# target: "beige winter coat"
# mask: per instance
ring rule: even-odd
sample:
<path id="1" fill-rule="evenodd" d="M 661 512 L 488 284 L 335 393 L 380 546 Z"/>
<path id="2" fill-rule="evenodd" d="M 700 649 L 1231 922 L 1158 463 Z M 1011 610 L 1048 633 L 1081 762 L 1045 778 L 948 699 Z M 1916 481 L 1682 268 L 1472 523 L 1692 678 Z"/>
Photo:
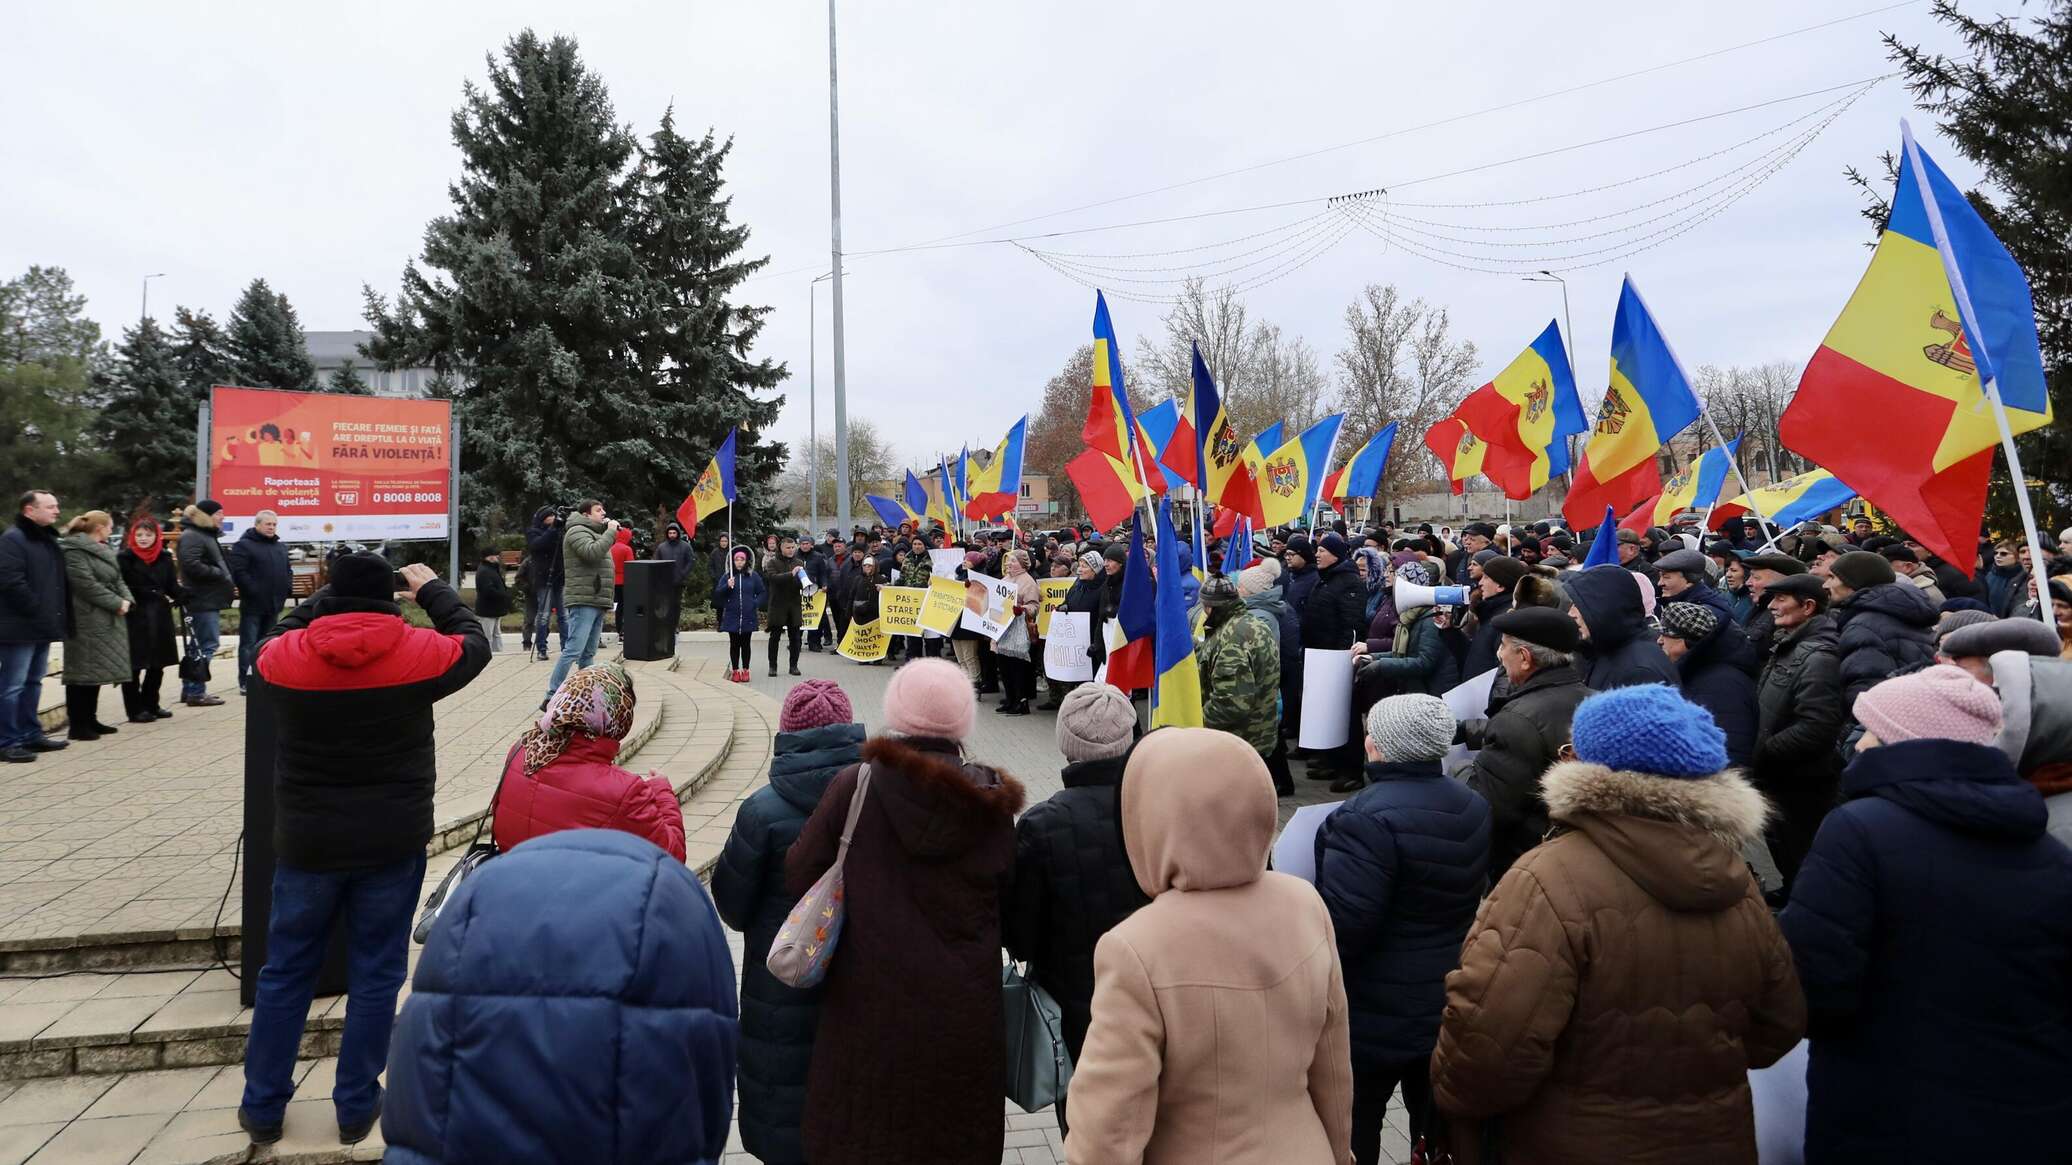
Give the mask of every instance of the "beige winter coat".
<path id="1" fill-rule="evenodd" d="M 1119 794 L 1125 847 L 1139 885 L 1154 900 L 1103 936 L 1096 949 L 1092 1023 L 1071 1083 L 1066 1156 L 1071 1165 L 1340 1165 L 1350 1159 L 1351 1069 L 1346 1001 L 1329 914 L 1313 887 L 1301 879 L 1264 870 L 1277 822 L 1273 784 L 1256 750 L 1230 733 L 1192 728 L 1161 730 L 1144 739 L 1129 759 Z"/>

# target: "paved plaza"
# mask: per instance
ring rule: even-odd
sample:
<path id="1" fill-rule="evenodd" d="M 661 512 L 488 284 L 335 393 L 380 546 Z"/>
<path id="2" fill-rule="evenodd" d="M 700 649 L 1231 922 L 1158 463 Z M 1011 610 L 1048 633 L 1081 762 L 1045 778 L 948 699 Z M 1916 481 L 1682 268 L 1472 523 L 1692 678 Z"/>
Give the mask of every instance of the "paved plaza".
<path id="1" fill-rule="evenodd" d="M 35 976 L 40 959 L 61 972 L 75 965 L 64 956 L 127 941 L 148 952 L 152 940 L 203 939 L 214 932 L 241 825 L 244 713 L 232 681 L 218 678 L 229 702 L 219 709 L 177 709 L 175 717 L 0 772 L 0 957 L 15 960 L 0 978 L 0 1165 L 197 1165 L 202 1162 L 373 1160 L 383 1151 L 378 1134 L 349 1151 L 337 1145 L 328 1088 L 344 999 L 318 1000 L 285 1140 L 270 1149 L 252 1150 L 234 1120 L 243 1074 L 237 1061 L 249 1018 L 229 972 L 183 962 L 180 969 L 118 974 L 106 969 Z M 627 745 L 629 768 L 669 775 L 685 805 L 689 865 L 705 874 L 723 844 L 741 799 L 766 780 L 778 701 L 797 679 L 766 676 L 760 653 L 751 685 L 725 683 L 723 637 L 684 635 L 675 661 L 632 664 L 640 704 Z M 440 847 L 465 843 L 470 818 L 484 808 L 508 747 L 533 716 L 550 666 L 507 650 L 473 685 L 438 709 Z M 966 751 L 1022 780 L 1033 803 L 1061 788 L 1052 716 L 1000 716 L 984 701 Z M 879 729 L 882 691 L 895 669 L 810 652 L 800 660 L 805 675 L 840 681 L 867 726 Z M 1007 1103 L 1005 1165 L 1057 1165 L 1064 1154 L 1051 1113 L 1025 1114 Z M 1394 1160 L 1407 1160 L 1409 1148 L 1398 1109 L 1385 1145 Z M 239 893 L 232 886 L 220 929 L 227 939 L 240 934 Z M 432 859 L 427 884 L 440 877 L 459 853 L 450 847 Z M 1321 783 L 1298 780 L 1303 801 L 1331 799 Z M 736 1133 L 724 1165 L 749 1165 Z M 729 935 L 738 969 L 742 938 Z"/>

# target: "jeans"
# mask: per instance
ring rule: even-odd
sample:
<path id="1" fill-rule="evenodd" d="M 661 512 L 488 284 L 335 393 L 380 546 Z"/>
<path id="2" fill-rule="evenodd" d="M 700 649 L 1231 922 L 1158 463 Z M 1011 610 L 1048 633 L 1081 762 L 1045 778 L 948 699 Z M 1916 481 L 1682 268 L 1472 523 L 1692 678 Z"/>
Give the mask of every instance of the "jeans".
<path id="1" fill-rule="evenodd" d="M 37 716 L 43 679 L 48 671 L 49 643 L 0 643 L 0 748 L 16 747 L 43 735 Z"/>
<path id="2" fill-rule="evenodd" d="M 561 646 L 565 651 L 569 636 L 568 612 L 562 607 L 563 587 L 559 584 L 540 587 L 537 603 L 537 619 L 533 629 L 535 649 L 543 655 L 546 651 L 546 634 L 550 615 L 554 619 Z"/>
<path id="3" fill-rule="evenodd" d="M 591 666 L 599 645 L 603 618 L 607 612 L 601 607 L 577 606 L 566 612 L 567 631 L 551 674 L 547 692 L 549 698 L 560 687 L 572 667 L 586 668 Z"/>
<path id="4" fill-rule="evenodd" d="M 501 634 L 501 617 L 481 616 L 477 615 L 477 620 L 489 642 L 492 652 L 500 652 L 504 649 Z"/>
<path id="5" fill-rule="evenodd" d="M 386 1064 L 399 990 L 406 976 L 408 938 L 427 862 L 422 854 L 371 869 L 345 872 L 308 872 L 283 863 L 276 867 L 267 937 L 267 961 L 260 974 L 246 1053 L 242 1106 L 256 1123 L 278 1123 L 294 1093 L 293 1072 L 316 981 L 336 919 L 343 913 L 349 938 L 349 993 L 333 1098 L 340 1124 L 371 1117 L 380 1092 L 377 1079 Z"/>
<path id="6" fill-rule="evenodd" d="M 242 693 L 247 688 L 249 676 L 254 664 L 261 639 L 272 630 L 280 615 L 279 607 L 256 607 L 250 604 L 240 606 L 238 632 L 239 643 L 237 676 L 239 689 Z"/>
<path id="7" fill-rule="evenodd" d="M 1356 1165 L 1373 1165 L 1386 1159 L 1381 1154 L 1380 1137 L 1389 1100 L 1400 1081 L 1412 1144 L 1427 1132 L 1427 1121 L 1432 1109 L 1428 1056 L 1379 1070 L 1354 1069 L 1351 1146 Z"/>
<path id="8" fill-rule="evenodd" d="M 192 622 L 193 638 L 204 658 L 211 658 L 220 645 L 220 611 L 193 611 L 188 614 Z M 206 685 L 183 681 L 181 687 L 181 699 L 199 698 L 207 693 Z"/>

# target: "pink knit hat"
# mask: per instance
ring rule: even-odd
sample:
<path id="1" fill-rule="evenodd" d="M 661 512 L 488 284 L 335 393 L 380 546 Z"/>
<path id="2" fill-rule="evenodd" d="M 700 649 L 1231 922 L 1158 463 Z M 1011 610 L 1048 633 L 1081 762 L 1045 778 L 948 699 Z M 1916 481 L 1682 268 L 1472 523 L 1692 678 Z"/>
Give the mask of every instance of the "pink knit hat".
<path id="1" fill-rule="evenodd" d="M 1880 742 L 1888 744 L 1918 739 L 1939 739 L 1986 745 L 1997 744 L 2002 725 L 2002 703 L 1995 691 L 1956 666 L 1943 664 L 1881 682 L 1857 697 L 1853 714 Z"/>
<path id="2" fill-rule="evenodd" d="M 921 659 L 904 664 L 893 675 L 882 697 L 885 727 L 890 731 L 909 736 L 934 737 L 960 741 L 972 730 L 976 703 L 970 680 L 959 666 L 942 659 Z"/>
<path id="3" fill-rule="evenodd" d="M 797 732 L 830 725 L 848 723 L 854 720 L 852 705 L 842 688 L 834 681 L 816 678 L 802 681 L 788 691 L 781 707 L 779 731 Z"/>

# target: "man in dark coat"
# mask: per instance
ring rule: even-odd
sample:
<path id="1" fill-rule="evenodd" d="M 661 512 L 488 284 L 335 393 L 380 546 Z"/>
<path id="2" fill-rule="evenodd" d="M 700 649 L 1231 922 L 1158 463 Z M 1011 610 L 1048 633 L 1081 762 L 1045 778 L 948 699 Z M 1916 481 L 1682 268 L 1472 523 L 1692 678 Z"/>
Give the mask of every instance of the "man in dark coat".
<path id="1" fill-rule="evenodd" d="M 1490 806 L 1492 826 L 1489 878 L 1493 885 L 1520 856 L 1541 842 L 1549 827 L 1548 811 L 1539 790 L 1539 778 L 1569 742 L 1573 712 L 1593 691 L 1583 683 L 1572 660 L 1581 638 L 1573 620 L 1560 611 L 1546 607 L 1525 607 L 1507 613 L 1494 622 L 1500 636 L 1498 659 L 1504 673 L 1503 693 L 1492 698 L 1486 719 L 1469 719 L 1460 724 L 1459 740 L 1477 753 L 1464 779 Z"/>
<path id="2" fill-rule="evenodd" d="M 1742 628 L 1759 660 L 1769 657 L 1775 629 L 1766 594 L 1770 585 L 1783 578 L 1808 573 L 1805 564 L 1791 555 L 1775 552 L 1750 556 L 1744 560 L 1749 594 L 1755 610 Z"/>
<path id="3" fill-rule="evenodd" d="M 671 585 L 680 592 L 687 583 L 695 557 L 695 552 L 679 524 L 672 522 L 666 527 L 663 540 L 654 550 L 654 558 L 671 562 Z M 715 573 L 714 578 L 721 577 Z"/>
<path id="4" fill-rule="evenodd" d="M 1561 581 L 1573 604 L 1572 613 L 1583 634 L 1580 667 L 1584 681 L 1596 692 L 1637 684 L 1658 683 L 1676 686 L 1679 677 L 1648 629 L 1639 586 L 1627 570 L 1603 566 L 1563 574 Z"/>
<path id="5" fill-rule="evenodd" d="M 220 615 L 235 602 L 235 582 L 227 557 L 221 546 L 218 515 L 223 507 L 213 499 L 204 499 L 184 509 L 182 527 L 177 544 L 177 566 L 187 597 L 185 615 L 192 620 L 192 637 L 203 658 L 212 658 L 220 644 Z M 199 707 L 221 705 L 223 699 L 208 693 L 204 684 L 182 681 L 182 703 Z"/>
<path id="6" fill-rule="evenodd" d="M 802 559 L 809 582 L 816 588 L 829 593 L 829 610 L 833 611 L 835 604 L 832 588 L 834 575 L 838 567 L 845 564 L 847 559 L 846 543 L 837 536 L 832 536 L 826 543 L 815 541 L 803 552 Z M 822 620 L 806 630 L 806 649 L 817 654 L 826 646 L 839 645 L 838 636 L 832 645 L 827 642 L 826 620 Z"/>
<path id="7" fill-rule="evenodd" d="M 1662 602 L 1676 601 L 1697 604 L 1711 609 L 1720 620 L 1740 632 L 1734 617 L 1732 599 L 1712 584 L 1712 560 L 1697 550 L 1681 549 L 1664 556 L 1656 561 L 1658 590 Z"/>
<path id="8" fill-rule="evenodd" d="M 1891 564 L 1879 554 L 1852 550 L 1836 558 L 1825 581 L 1837 630 L 1843 710 L 1848 715 L 1857 696 L 1894 673 L 1926 666 L 1935 660 L 1935 631 L 1940 612 L 1915 585 L 1899 582 Z"/>
<path id="9" fill-rule="evenodd" d="M 1474 626 L 1460 669 L 1462 678 L 1471 678 L 1497 667 L 1496 652 L 1500 636 L 1493 626 L 1493 621 L 1513 607 L 1513 587 L 1528 573 L 1529 567 L 1519 558 L 1499 557 L 1484 563 L 1481 581 L 1476 584 L 1472 606 Z"/>
<path id="10" fill-rule="evenodd" d="M 564 571 L 562 557 L 563 531 L 556 508 L 544 505 L 536 511 L 526 533 L 527 550 L 532 572 L 531 602 L 537 619 L 533 628 L 533 642 L 537 660 L 547 660 L 546 631 L 550 612 L 556 628 L 558 640 L 564 651 L 567 643 L 567 620 L 563 602 Z"/>
<path id="11" fill-rule="evenodd" d="M 1461 546 L 1446 555 L 1443 564 L 1447 578 L 1457 585 L 1467 585 L 1469 563 L 1476 555 L 1490 547 L 1497 533 L 1496 526 L 1485 522 L 1470 522 L 1463 527 L 1460 538 Z"/>
<path id="12" fill-rule="evenodd" d="M 1678 669 L 1684 698 L 1708 711 L 1725 735 L 1729 761 L 1736 766 L 1746 765 L 1752 755 L 1758 726 L 1756 679 L 1760 664 L 1736 625 L 1709 606 L 1680 600 L 1666 604 L 1660 611 L 1661 632 L 1657 643 Z"/>
<path id="13" fill-rule="evenodd" d="M 1617 552 L 1620 565 L 1626 570 L 1644 576 L 1652 583 L 1658 579 L 1658 571 L 1646 554 L 1641 536 L 1633 530 L 1623 528 L 1617 531 Z"/>
<path id="14" fill-rule="evenodd" d="M 1303 649 L 1344 650 L 1361 641 L 1367 622 L 1365 615 L 1365 589 L 1352 562 L 1344 538 L 1335 532 L 1326 532 L 1313 543 L 1317 566 L 1313 583 L 1299 607 L 1298 623 Z M 1348 739 L 1344 745 L 1312 758 L 1310 778 L 1342 780 L 1356 775 L 1359 769 L 1359 745 L 1356 739 Z M 1346 711 L 1348 718 L 1354 713 L 1349 705 Z"/>
<path id="15" fill-rule="evenodd" d="M 1314 546 L 1306 535 L 1297 534 L 1290 537 L 1283 554 L 1284 571 L 1281 581 L 1285 600 L 1300 620 L 1303 606 L 1318 580 Z"/>
<path id="16" fill-rule="evenodd" d="M 13 763 L 31 763 L 38 752 L 61 750 L 67 743 L 47 738 L 38 719 L 42 682 L 48 671 L 49 644 L 65 639 L 70 629 L 70 592 L 64 560 L 54 528 L 60 511 L 57 498 L 47 491 L 30 490 L 20 497 L 15 524 L 0 535 L 0 759 Z"/>
<path id="17" fill-rule="evenodd" d="M 1810 1165 L 2064 1160 L 2072 1113 L 2072 993 L 2065 990 L 2072 959 L 2072 851 L 2047 835 L 2045 800 L 1999 748 L 2003 706 L 1993 690 L 1946 664 L 1885 681 L 1859 698 L 1854 709 L 1869 735 L 1842 778 L 1844 801 L 1821 828 L 1778 923 L 1792 951 L 1808 1009 L 1810 1052 L 1806 1075 L 1805 1161 Z"/>
<path id="18" fill-rule="evenodd" d="M 267 963 L 260 978 L 245 1058 L 247 1080 L 238 1121 L 260 1145 L 279 1139 L 311 994 L 336 924 L 347 925 L 353 1001 L 348 1013 L 334 1092 L 341 1138 L 351 1144 L 364 1137 L 380 1114 L 379 1076 L 386 1062 L 397 994 L 405 976 L 411 922 L 421 895 L 437 779 L 433 705 L 467 686 L 492 657 L 479 621 L 454 590 L 421 564 L 403 567 L 403 582 L 434 626 L 411 628 L 395 600 L 390 563 L 376 554 L 343 555 L 332 564 L 330 583 L 282 618 L 260 648 L 253 681 L 277 712 L 280 746 L 275 772 L 277 807 L 272 838 L 278 857 L 268 929 Z"/>
<path id="19" fill-rule="evenodd" d="M 616 830 L 584 829 L 535 838 L 483 867 L 438 920 L 397 1025 L 384 1128 L 388 1160 L 413 1165 L 467 1165 L 474 1162 L 582 1162 L 586 1165 L 643 1165 L 650 1162 L 717 1162 L 728 1146 L 737 1034 L 734 980 L 725 935 L 694 875 L 680 861 L 644 839 Z"/>
<path id="20" fill-rule="evenodd" d="M 227 556 L 238 595 L 239 618 L 238 681 L 240 694 L 245 694 L 258 643 L 269 633 L 293 594 L 293 577 L 286 548 L 278 536 L 278 517 L 273 510 L 260 510 L 253 523 L 232 546 Z"/>
<path id="21" fill-rule="evenodd" d="M 770 946 L 798 898 L 785 888 L 785 857 L 836 774 L 859 761 L 865 734 L 844 691 L 831 680 L 813 679 L 794 685 L 783 702 L 767 785 L 745 799 L 711 878 L 712 899 L 726 925 L 744 934 L 741 995 L 740 1122 L 743 1147 L 767 1165 L 801 1165 L 806 1159 L 802 1136 L 807 1078 L 819 1015 L 819 988 L 792 988 L 778 981 L 766 967 Z"/>
<path id="22" fill-rule="evenodd" d="M 1787 892 L 1820 823 L 1834 802 L 1841 761 L 1836 749 L 1844 721 L 1836 633 L 1826 610 L 1826 593 L 1819 578 L 1806 574 L 1781 578 L 1769 586 L 1767 595 L 1777 634 L 1758 680 L 1758 727 L 1750 770 L 1752 782 L 1771 802 L 1775 812 L 1764 833 Z"/>
<path id="23" fill-rule="evenodd" d="M 1491 838 L 1491 808 L 1480 795 L 1446 776 L 1439 765 L 1454 736 L 1455 720 L 1442 699 L 1407 693 L 1377 701 L 1365 716 L 1366 787 L 1325 818 L 1315 837 L 1316 886 L 1330 913 L 1347 998 L 1354 1086 L 1351 1138 L 1356 1161 L 1378 1161 L 1379 1139 L 1388 1102 L 1399 1082 L 1416 1137 L 1430 1103 L 1428 1068 L 1445 1004 L 1444 978 L 1455 966 L 1486 882 Z"/>
<path id="24" fill-rule="evenodd" d="M 1102 935 L 1148 901 L 1135 877 L 1122 842 L 1118 794 L 1124 765 L 1133 742 L 1137 718 L 1127 695 L 1111 685 L 1086 683 L 1074 689 L 1058 710 L 1056 743 L 1067 762 L 1061 774 L 1064 789 L 1027 810 L 1018 821 L 1013 883 L 1003 911 L 1003 940 L 1011 956 L 1028 963 L 1033 977 L 1059 1005 L 1068 1053 L 1077 1062 L 1090 1024 L 1094 983 L 1093 950 Z M 1060 1100 L 1057 1114 L 1061 1133 L 1067 1130 L 1066 1104 Z"/>

